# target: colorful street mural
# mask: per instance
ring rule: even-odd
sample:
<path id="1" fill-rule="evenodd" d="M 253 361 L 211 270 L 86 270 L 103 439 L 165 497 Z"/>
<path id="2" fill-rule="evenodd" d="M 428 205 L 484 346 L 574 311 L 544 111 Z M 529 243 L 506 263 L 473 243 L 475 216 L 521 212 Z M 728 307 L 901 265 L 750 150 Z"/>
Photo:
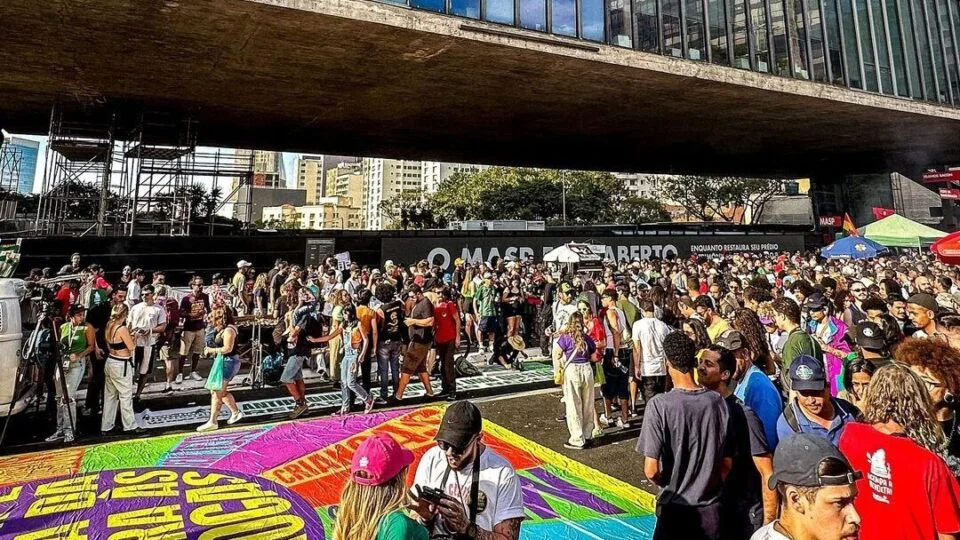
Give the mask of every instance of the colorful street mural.
<path id="1" fill-rule="evenodd" d="M 422 408 L 231 429 L 207 434 L 180 434 L 0 458 L 0 538 L 18 540 L 64 539 L 89 540 L 220 538 L 323 540 L 330 537 L 339 495 L 348 477 L 352 454 L 357 445 L 373 432 L 388 432 L 417 455 L 417 461 L 410 467 L 410 483 L 420 457 L 431 447 L 443 412 L 442 405 Z M 523 540 L 571 539 L 651 539 L 655 521 L 653 496 L 536 444 L 496 424 L 485 422 L 485 443 L 513 464 L 521 479 L 527 518 L 522 529 Z"/>

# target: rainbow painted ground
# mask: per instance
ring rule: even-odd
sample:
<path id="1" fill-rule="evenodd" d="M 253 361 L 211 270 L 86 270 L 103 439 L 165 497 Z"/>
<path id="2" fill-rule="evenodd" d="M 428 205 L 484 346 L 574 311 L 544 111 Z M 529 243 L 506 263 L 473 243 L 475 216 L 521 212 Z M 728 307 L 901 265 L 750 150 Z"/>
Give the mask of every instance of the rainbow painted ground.
<path id="1" fill-rule="evenodd" d="M 420 458 L 432 445 L 444 409 L 440 405 L 381 413 L 237 428 L 208 434 L 180 434 L 0 458 L 0 538 L 22 540 L 55 539 L 202 538 L 329 539 L 337 502 L 347 477 L 353 449 L 372 432 L 388 432 Z M 527 518 L 521 531 L 524 540 L 571 539 L 651 539 L 655 523 L 654 496 L 543 447 L 491 422 L 485 422 L 485 442 L 514 465 L 520 475 Z"/>

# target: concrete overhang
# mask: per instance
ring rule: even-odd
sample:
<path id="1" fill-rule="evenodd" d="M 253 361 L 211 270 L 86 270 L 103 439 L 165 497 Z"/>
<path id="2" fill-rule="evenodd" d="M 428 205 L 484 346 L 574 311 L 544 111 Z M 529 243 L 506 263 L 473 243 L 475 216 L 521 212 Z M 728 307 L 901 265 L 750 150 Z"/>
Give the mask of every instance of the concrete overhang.
<path id="1" fill-rule="evenodd" d="M 93 112 L 104 104 L 184 111 L 199 121 L 200 144 L 400 158 L 611 170 L 789 175 L 808 175 L 820 172 L 894 170 L 960 162 L 960 109 L 589 43 L 362 0 L 3 0 L 0 4 L 0 125 L 11 132 L 46 133 L 52 105 L 59 95 L 68 104 Z"/>

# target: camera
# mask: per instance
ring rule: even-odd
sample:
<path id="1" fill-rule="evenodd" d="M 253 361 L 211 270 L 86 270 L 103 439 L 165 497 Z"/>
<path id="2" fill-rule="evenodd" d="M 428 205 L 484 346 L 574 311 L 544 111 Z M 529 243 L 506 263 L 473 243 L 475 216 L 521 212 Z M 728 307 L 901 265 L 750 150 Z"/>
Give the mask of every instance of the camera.
<path id="1" fill-rule="evenodd" d="M 432 488 L 424 486 L 417 486 L 419 495 L 419 499 L 426 501 L 434 505 L 438 505 L 442 499 L 447 497 L 442 489 Z"/>

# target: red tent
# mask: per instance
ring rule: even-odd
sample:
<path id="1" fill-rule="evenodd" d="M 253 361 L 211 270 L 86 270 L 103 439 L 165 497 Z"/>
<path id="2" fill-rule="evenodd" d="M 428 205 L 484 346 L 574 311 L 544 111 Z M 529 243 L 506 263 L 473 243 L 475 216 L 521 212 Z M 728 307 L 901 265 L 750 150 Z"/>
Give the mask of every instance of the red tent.
<path id="1" fill-rule="evenodd" d="M 950 234 L 938 240 L 931 245 L 930 249 L 938 258 L 942 263 L 949 264 L 960 265 L 960 231 Z"/>

